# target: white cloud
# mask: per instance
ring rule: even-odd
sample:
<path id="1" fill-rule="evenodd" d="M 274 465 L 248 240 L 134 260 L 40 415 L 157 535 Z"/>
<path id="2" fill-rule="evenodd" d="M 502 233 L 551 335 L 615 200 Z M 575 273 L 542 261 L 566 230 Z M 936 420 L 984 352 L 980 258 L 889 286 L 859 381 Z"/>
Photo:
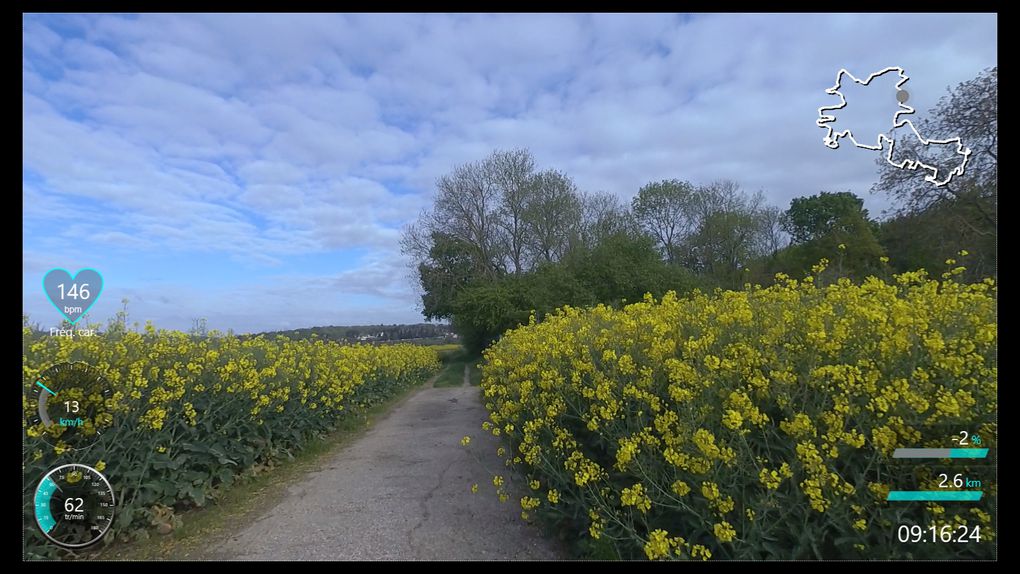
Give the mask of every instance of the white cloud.
<path id="1" fill-rule="evenodd" d="M 841 66 L 863 74 L 891 65 L 902 65 L 910 76 L 911 103 L 923 114 L 946 90 L 996 63 L 996 15 L 895 15 L 631 15 L 145 14 L 137 16 L 26 16 L 24 31 L 24 216 L 26 225 L 65 224 L 45 237 L 26 236 L 26 247 L 40 254 L 76 253 L 90 246 L 150 258 L 183 253 L 256 267 L 285 267 L 293 257 L 368 250 L 369 257 L 339 275 L 316 273 L 378 302 L 390 301 L 406 321 L 417 318 L 401 265 L 387 263 L 398 253 L 398 228 L 430 203 L 436 178 L 458 164 L 483 158 L 496 147 L 530 147 L 541 166 L 566 170 L 585 191 L 606 190 L 628 200 L 647 181 L 674 177 L 699 182 L 731 177 L 785 207 L 792 197 L 828 190 L 854 190 L 877 213 L 889 202 L 867 193 L 876 176 L 874 158 L 858 149 L 826 150 L 814 115 Z M 318 296 L 314 290 L 279 306 L 297 320 L 317 316 L 301 304 Z M 220 303 L 198 297 L 188 304 L 195 309 Z"/>

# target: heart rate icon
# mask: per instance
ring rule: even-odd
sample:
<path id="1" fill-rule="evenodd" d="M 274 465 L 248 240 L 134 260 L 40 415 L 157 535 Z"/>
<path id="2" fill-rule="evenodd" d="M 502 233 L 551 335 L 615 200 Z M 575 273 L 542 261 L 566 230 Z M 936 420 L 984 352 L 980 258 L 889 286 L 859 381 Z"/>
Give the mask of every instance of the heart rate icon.
<path id="1" fill-rule="evenodd" d="M 43 282 L 44 290 L 49 300 L 66 319 L 73 325 L 94 305 L 103 289 L 103 278 L 97 270 L 89 268 L 80 269 L 73 277 L 66 269 L 56 268 L 49 271 L 44 275 Z"/>

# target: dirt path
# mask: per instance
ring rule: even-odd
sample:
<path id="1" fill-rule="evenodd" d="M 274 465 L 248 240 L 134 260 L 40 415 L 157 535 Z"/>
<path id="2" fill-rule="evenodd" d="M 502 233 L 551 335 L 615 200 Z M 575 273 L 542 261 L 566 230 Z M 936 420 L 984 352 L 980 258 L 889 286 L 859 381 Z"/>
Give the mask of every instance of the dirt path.
<path id="1" fill-rule="evenodd" d="M 424 387 L 404 401 L 357 440 L 325 461 L 321 470 L 309 474 L 291 486 L 282 501 L 249 524 L 241 526 L 205 557 L 212 559 L 297 560 L 386 559 L 394 560 L 465 559 L 556 559 L 563 556 L 558 546 L 543 538 L 538 528 L 521 521 L 519 500 L 527 486 L 512 483 L 508 503 L 499 503 L 492 484 L 492 474 L 510 475 L 496 454 L 496 439 L 479 428 L 486 416 L 478 387 L 469 386 L 465 368 L 465 386 L 444 388 Z M 466 435 L 473 437 L 468 447 L 460 446 L 460 438 Z M 477 495 L 469 490 L 476 482 L 479 486 Z"/>

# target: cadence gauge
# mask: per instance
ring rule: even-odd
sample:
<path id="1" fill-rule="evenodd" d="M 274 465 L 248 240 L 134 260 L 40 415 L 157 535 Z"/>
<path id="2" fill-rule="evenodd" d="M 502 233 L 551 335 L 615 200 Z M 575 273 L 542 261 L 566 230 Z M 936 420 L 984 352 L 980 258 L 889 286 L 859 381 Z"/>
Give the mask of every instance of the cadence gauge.
<path id="1" fill-rule="evenodd" d="M 106 533 L 113 521 L 115 506 L 114 492 L 108 480 L 97 469 L 81 464 L 72 463 L 60 466 L 48 472 L 40 482 L 35 492 L 34 503 L 34 512 L 37 524 L 47 539 L 64 548 L 82 548 L 98 542 Z"/>

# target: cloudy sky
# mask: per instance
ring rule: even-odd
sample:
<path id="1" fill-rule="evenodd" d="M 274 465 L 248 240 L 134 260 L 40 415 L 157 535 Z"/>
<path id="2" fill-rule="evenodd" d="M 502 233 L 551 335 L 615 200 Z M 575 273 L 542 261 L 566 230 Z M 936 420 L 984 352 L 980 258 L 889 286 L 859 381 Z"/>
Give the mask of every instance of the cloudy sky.
<path id="1" fill-rule="evenodd" d="M 435 178 L 461 163 L 480 159 L 496 148 L 528 147 L 542 168 L 565 170 L 583 190 L 612 192 L 628 202 L 642 184 L 667 177 L 703 183 L 726 177 L 786 208 L 791 198 L 823 191 L 852 191 L 864 197 L 874 216 L 890 206 L 884 197 L 868 194 L 876 175 L 876 153 L 853 148 L 846 139 L 837 151 L 826 148 L 815 120 L 840 67 L 860 77 L 889 66 L 904 67 L 910 102 L 922 115 L 951 87 L 997 64 L 997 20 L 995 15 L 346 15 L 27 15 L 23 23 L 23 312 L 46 327 L 61 320 L 41 291 L 41 276 L 52 267 L 100 269 L 107 285 L 89 315 L 95 323 L 113 316 L 126 296 L 132 321 L 153 320 L 158 327 L 188 329 L 195 317 L 206 317 L 211 328 L 243 332 L 317 325 L 420 322 L 420 306 L 398 244 L 400 229 L 433 201 Z M 884 87 L 847 93 L 856 133 L 894 104 L 893 75 Z"/>

